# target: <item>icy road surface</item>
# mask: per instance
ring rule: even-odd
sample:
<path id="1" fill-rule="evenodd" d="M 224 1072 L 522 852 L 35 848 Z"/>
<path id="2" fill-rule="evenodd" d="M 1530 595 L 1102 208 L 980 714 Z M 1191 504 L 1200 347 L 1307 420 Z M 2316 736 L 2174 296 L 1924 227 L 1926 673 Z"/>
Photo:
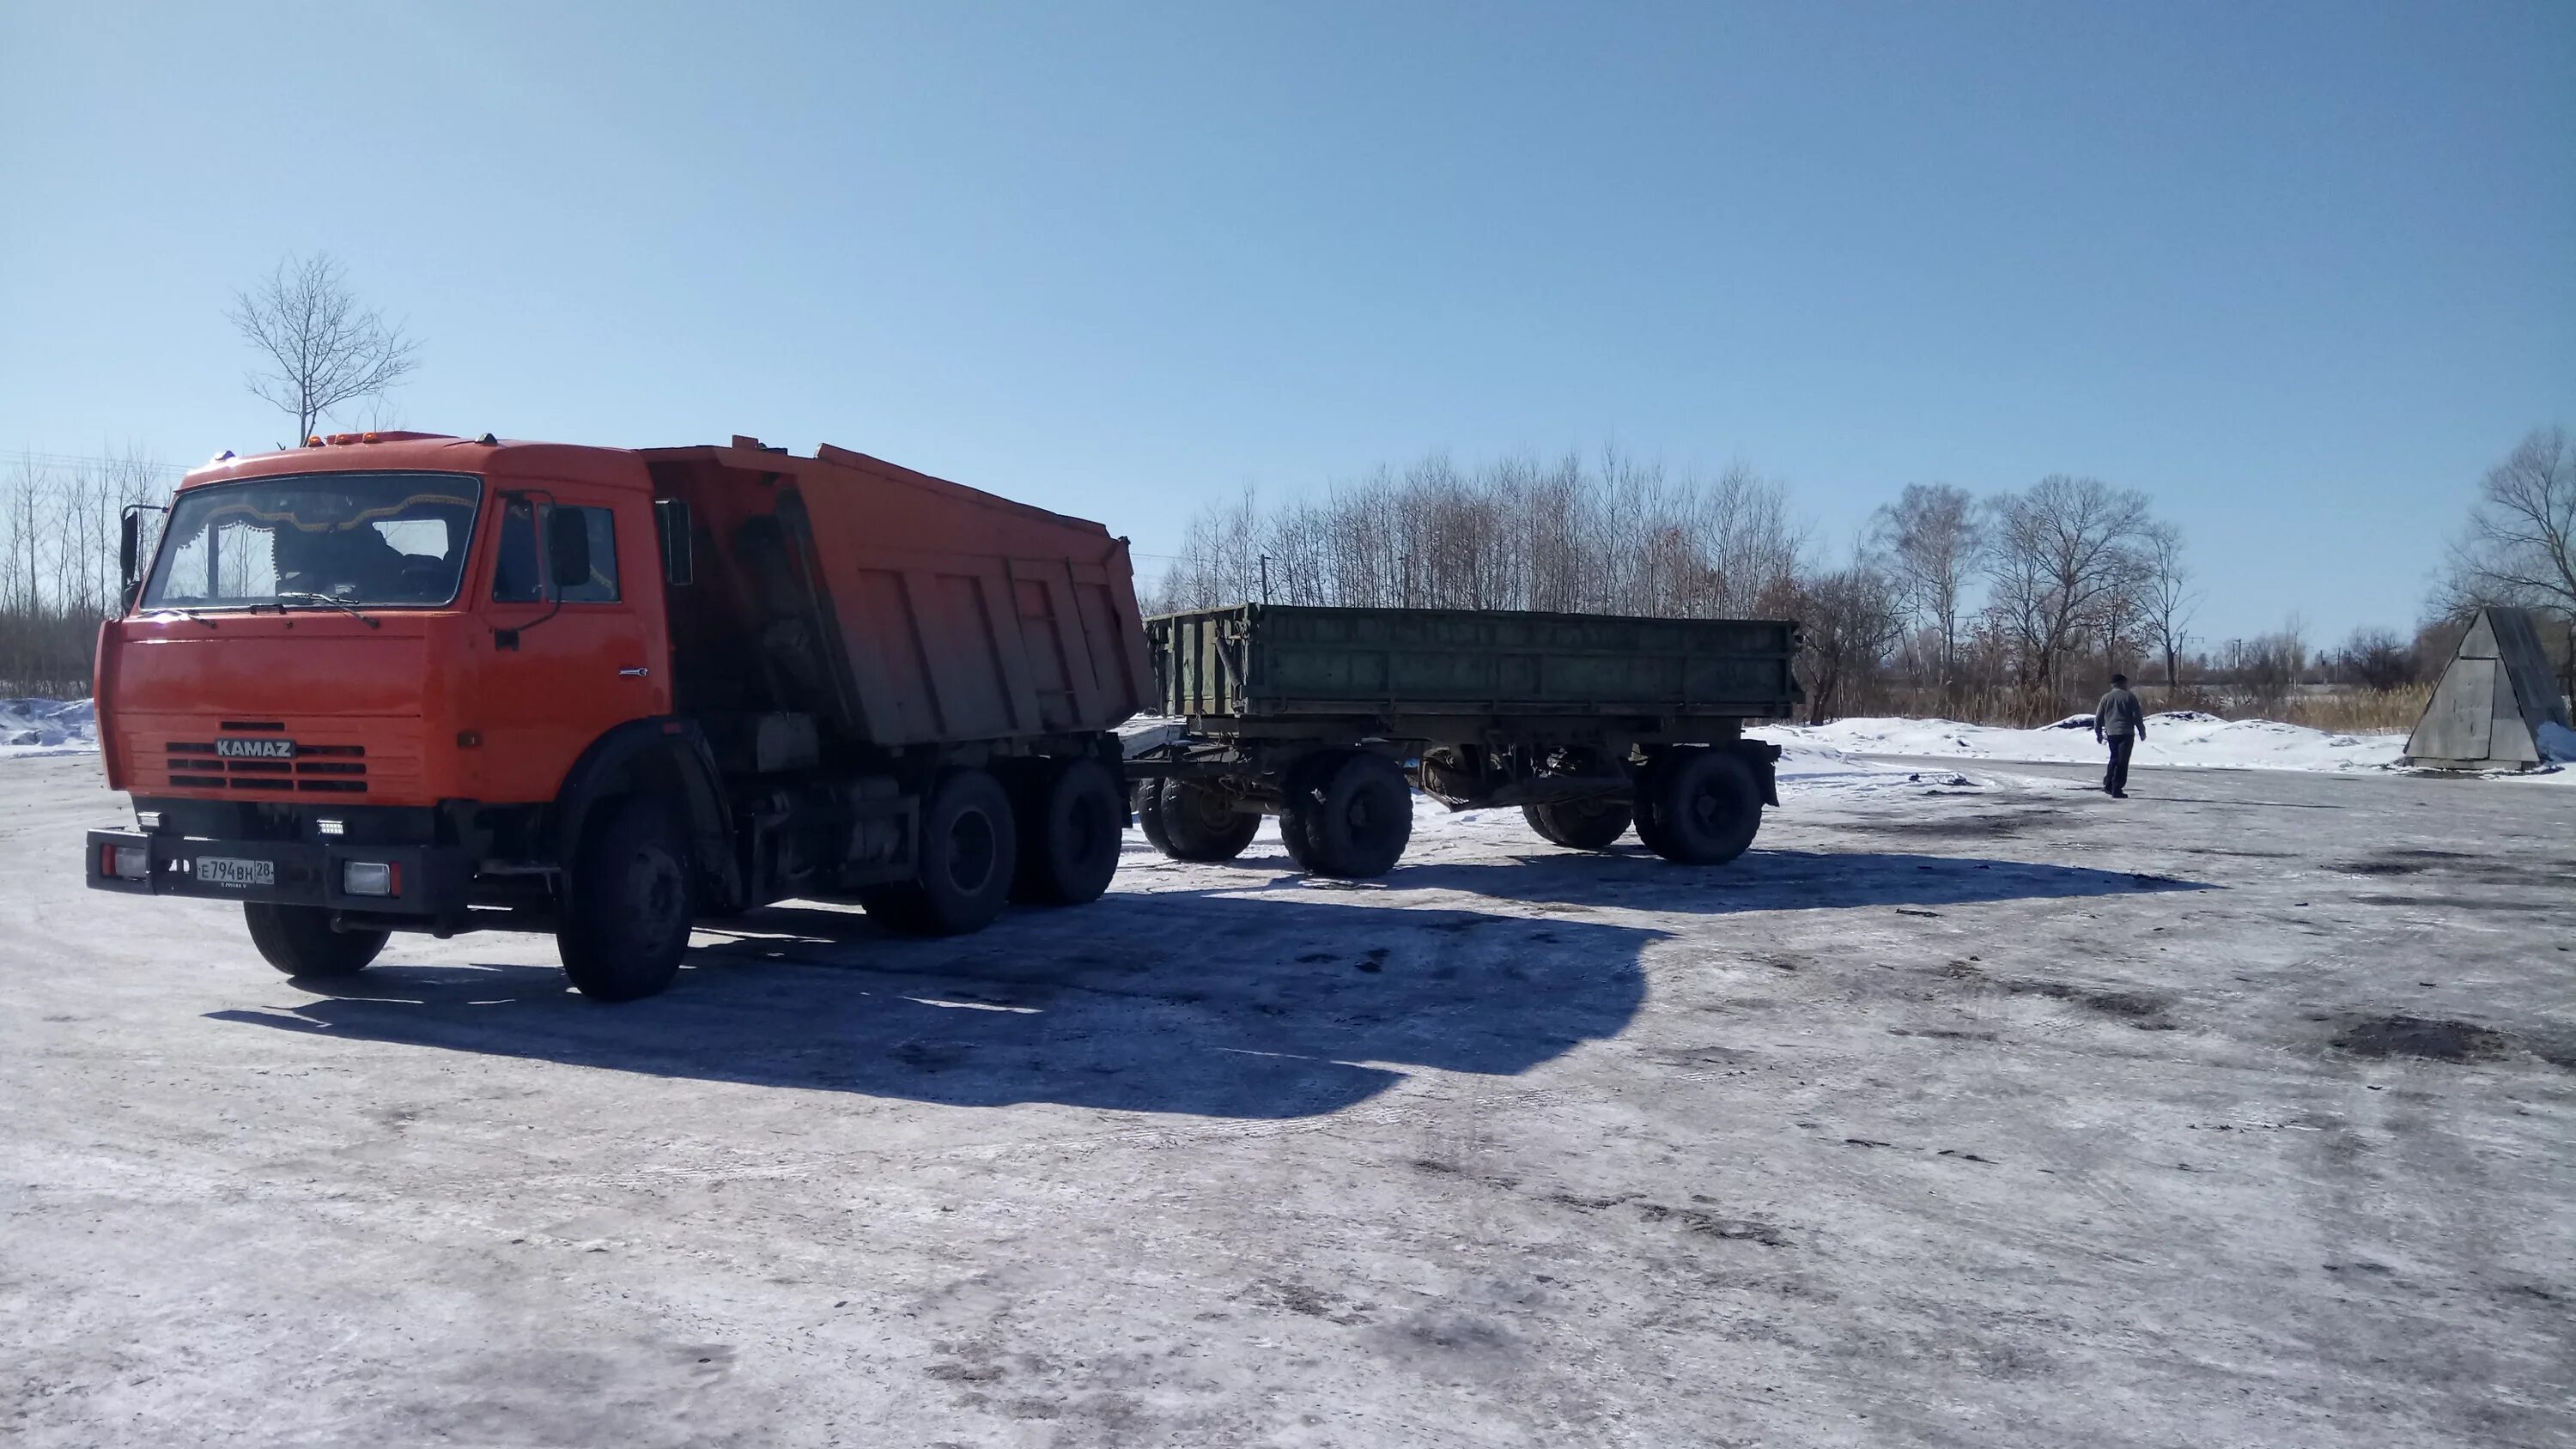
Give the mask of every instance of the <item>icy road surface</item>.
<path id="1" fill-rule="evenodd" d="M 1317 884 L 1290 874 L 1271 836 L 1233 867 L 1182 867 L 1133 849 L 1109 899 L 943 943 L 892 942 L 850 910 L 799 905 L 708 933 L 670 996 L 606 1009 L 567 994 L 543 939 L 403 940 L 348 989 L 322 994 L 271 974 L 224 906 L 94 896 L 79 887 L 79 829 L 119 818 L 90 758 L 0 764 L 0 1442 L 22 1447 L 121 1444 L 887 1445 L 2567 1445 L 2576 1434 L 2576 792 L 2404 777 L 2144 770 L 2125 804 L 2052 780 L 1808 760 L 1752 856 L 1722 871 L 1552 849 L 1507 814 L 1426 818 L 1415 855 L 1381 884 Z"/>

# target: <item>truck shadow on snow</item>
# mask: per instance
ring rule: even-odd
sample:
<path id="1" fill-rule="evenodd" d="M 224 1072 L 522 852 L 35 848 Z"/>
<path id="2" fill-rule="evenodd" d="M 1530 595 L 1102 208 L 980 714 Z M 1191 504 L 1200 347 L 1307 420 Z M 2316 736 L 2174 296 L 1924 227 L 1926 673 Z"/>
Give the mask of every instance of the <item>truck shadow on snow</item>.
<path id="1" fill-rule="evenodd" d="M 352 981 L 290 985 L 334 994 L 289 1007 L 212 1012 L 218 1020 L 675 1077 L 821 1090 L 963 1106 L 1048 1102 L 1110 1110 L 1278 1120 L 1340 1110 L 1383 1092 L 1413 1067 L 1510 1076 L 1625 1028 L 1644 998 L 1640 953 L 1659 933 L 1632 927 L 1186 893 L 1114 894 L 1074 911 L 1016 911 L 974 936 L 926 942 L 889 935 L 854 908 L 772 907 L 703 933 L 676 985 L 661 998 L 604 1008 L 570 992 L 559 969 L 525 965 L 403 965 L 398 940 L 387 959 Z"/>
<path id="2" fill-rule="evenodd" d="M 1537 905 L 1604 907 L 1685 914 L 1727 914 L 1747 911 L 1888 906 L 1927 908 L 2004 900 L 2208 890 L 2212 885 L 2157 875 L 2005 860 L 1902 853 L 1755 849 L 1722 868 L 1674 867 L 1636 846 L 1604 852 L 1541 851 L 1497 861 L 1433 862 L 1400 867 L 1386 879 L 1395 887 L 1446 889 Z"/>
<path id="3" fill-rule="evenodd" d="M 931 942 L 890 936 L 854 909 L 786 905 L 703 932 L 678 983 L 662 998 L 607 1008 L 579 998 L 550 964 L 406 965 L 394 954 L 352 981 L 288 985 L 332 993 L 288 1007 L 211 1012 L 214 1019 L 339 1038 L 382 1041 L 672 1077 L 840 1092 L 963 1107 L 1049 1102 L 1093 1109 L 1278 1120 L 1333 1112 L 1369 1100 L 1419 1068 L 1507 1077 L 1623 1031 L 1644 1002 L 1643 953 L 1667 933 L 1605 921 L 1205 891 L 1121 891 L 1073 911 L 1017 911 L 977 935 Z M 2135 891 L 2130 877 L 1996 862 L 1961 862 L 1979 879 L 1917 878 L 1914 857 L 1878 857 L 1876 901 L 1952 901 Z M 1499 886 L 1520 870 L 1558 881 L 1526 898 L 1562 899 L 1584 871 L 1640 870 L 1638 863 L 1567 856 L 1559 867 L 1416 866 L 1389 877 L 1389 885 Z M 1798 867 L 1751 857 L 1726 872 L 1691 873 L 1702 890 L 1739 871 L 1770 884 L 1736 896 L 1729 909 L 1813 905 Z"/>

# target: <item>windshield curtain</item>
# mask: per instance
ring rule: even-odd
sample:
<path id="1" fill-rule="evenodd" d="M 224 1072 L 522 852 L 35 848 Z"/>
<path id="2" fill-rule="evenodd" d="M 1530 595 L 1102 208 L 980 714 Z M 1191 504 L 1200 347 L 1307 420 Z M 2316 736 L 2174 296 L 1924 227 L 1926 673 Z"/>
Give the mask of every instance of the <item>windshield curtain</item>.
<path id="1" fill-rule="evenodd" d="M 470 475 L 406 472 L 291 475 L 205 487 L 182 494 L 172 510 L 154 569 L 140 602 L 143 609 L 366 606 L 429 607 L 450 603 L 458 596 L 480 497 L 480 481 Z"/>

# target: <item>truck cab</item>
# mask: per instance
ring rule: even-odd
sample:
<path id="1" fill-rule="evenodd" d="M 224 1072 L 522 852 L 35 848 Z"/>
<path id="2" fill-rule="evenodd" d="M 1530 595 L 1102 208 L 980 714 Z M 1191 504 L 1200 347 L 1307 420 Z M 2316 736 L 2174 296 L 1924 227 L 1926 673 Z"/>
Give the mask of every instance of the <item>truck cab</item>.
<path id="1" fill-rule="evenodd" d="M 830 728 L 786 682 L 760 697 L 689 700 L 673 657 L 674 635 L 692 640 L 713 680 L 778 625 L 740 612 L 751 582 L 726 574 L 731 590 L 698 587 L 690 492 L 723 517 L 727 481 L 772 453 L 748 438 L 725 450 L 634 450 L 384 432 L 316 438 L 300 449 L 220 461 L 190 474 L 178 488 L 148 562 L 128 530 L 128 611 L 102 626 L 95 681 L 108 783 L 132 796 L 136 828 L 89 834 L 88 880 L 102 890 L 239 899 L 260 952 L 291 975 L 325 976 L 363 968 L 394 929 L 448 933 L 494 925 L 554 931 L 575 984 L 596 997 L 644 995 L 669 981 L 696 913 L 740 910 L 786 893 L 918 887 L 920 819 L 950 752 L 875 750 Z M 1089 738 L 964 741 L 1025 798 L 1063 772 L 1027 760 L 1116 751 Z M 935 929 L 980 926 L 1011 883 L 977 879 L 970 910 L 910 914 Z M 985 834 L 1018 835 L 1008 818 L 983 821 Z M 1008 851 L 985 867 L 1015 873 Z"/>

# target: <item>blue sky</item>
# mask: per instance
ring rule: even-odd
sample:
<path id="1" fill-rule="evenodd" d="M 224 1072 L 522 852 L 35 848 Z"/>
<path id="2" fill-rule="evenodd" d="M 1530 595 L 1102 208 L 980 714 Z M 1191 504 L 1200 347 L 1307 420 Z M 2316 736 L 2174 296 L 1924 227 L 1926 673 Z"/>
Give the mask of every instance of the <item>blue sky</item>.
<path id="1" fill-rule="evenodd" d="M 2304 615 L 2316 636 L 2411 620 L 2475 478 L 2534 425 L 2576 422 L 2576 3 L 2376 5 L 1059 5 L 1055 6 L 23 5 L 0 7 L 0 450 L 82 454 L 137 444 L 176 464 L 275 442 L 291 429 L 240 386 L 247 358 L 221 310 L 284 252 L 331 251 L 363 293 L 425 338 L 424 368 L 394 406 L 410 427 L 645 446 L 753 433 L 803 451 L 826 439 L 1109 524 L 1166 554 L 1194 506 L 1247 485 L 1294 492 L 1443 449 L 1459 460 L 1616 445 L 1688 471 L 1743 461 L 1792 484 L 1802 514 L 1837 544 L 1907 481 L 1952 481 L 1982 492 L 2074 471 L 2145 489 L 2187 529 L 2209 589 L 2198 632 L 2215 640 Z"/>

